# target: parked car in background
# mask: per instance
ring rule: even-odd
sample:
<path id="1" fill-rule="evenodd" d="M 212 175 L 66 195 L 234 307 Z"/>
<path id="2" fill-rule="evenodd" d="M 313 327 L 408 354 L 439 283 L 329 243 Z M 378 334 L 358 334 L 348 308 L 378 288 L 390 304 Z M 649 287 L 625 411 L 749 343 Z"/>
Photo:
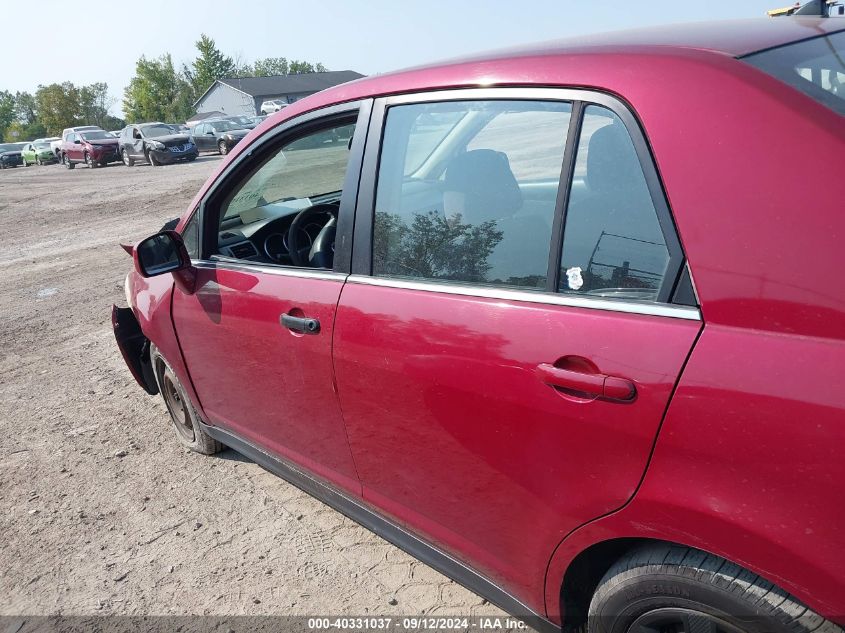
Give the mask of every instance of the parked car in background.
<path id="1" fill-rule="evenodd" d="M 261 135 L 238 147 L 194 197 L 174 231 L 163 231 L 137 244 L 125 287 L 129 306 L 111 313 L 118 343 L 134 377 L 148 393 L 161 393 L 181 445 L 208 455 L 230 446 L 544 631 L 603 633 L 842 633 L 845 619 L 845 315 L 843 187 L 834 185 L 845 154 L 845 21 L 805 16 L 643 29 L 528 47 L 364 79 L 314 94 L 285 109 Z"/>
<path id="2" fill-rule="evenodd" d="M 51 139 L 38 139 L 25 145 L 22 150 L 22 160 L 24 167 L 33 164 L 42 165 L 48 163 L 53 163 L 58 160 L 51 148 Z"/>
<path id="3" fill-rule="evenodd" d="M 108 132 L 111 135 L 116 138 L 120 138 L 119 137 L 121 133 L 121 130 L 113 130 Z"/>
<path id="4" fill-rule="evenodd" d="M 188 134 L 175 132 L 173 125 L 157 122 L 153 123 L 135 124 L 127 126 L 122 132 L 119 140 L 121 157 L 124 164 L 129 167 L 133 166 L 136 161 L 141 160 L 148 162 L 152 167 L 182 161 L 192 161 L 198 157 L 198 149 Z"/>
<path id="5" fill-rule="evenodd" d="M 225 119 L 234 123 L 242 129 L 253 129 L 256 125 L 252 117 L 244 116 L 241 115 L 237 116 L 230 116 Z"/>
<path id="6" fill-rule="evenodd" d="M 267 116 L 268 115 L 259 115 L 261 116 L 257 116 L 251 117 L 251 119 L 253 124 L 253 128 L 255 127 L 265 120 L 266 120 Z"/>
<path id="7" fill-rule="evenodd" d="M 271 100 L 267 100 L 261 103 L 260 112 L 265 115 L 267 115 L 278 111 L 290 105 L 283 99 L 273 99 Z"/>
<path id="8" fill-rule="evenodd" d="M 76 164 L 83 163 L 92 168 L 105 166 L 111 162 L 116 162 L 120 160 L 120 156 L 118 148 L 118 140 L 104 130 L 95 128 L 87 130 L 69 133 L 61 148 L 60 161 L 69 169 L 74 169 Z"/>
<path id="9" fill-rule="evenodd" d="M 51 147 L 59 160 L 60 158 L 62 144 L 67 140 L 69 135 L 76 132 L 85 131 L 101 130 L 102 128 L 95 126 L 77 126 L 75 127 L 65 128 L 60 139 L 51 140 Z"/>
<path id="10" fill-rule="evenodd" d="M 173 129 L 175 133 L 179 134 L 183 134 L 190 135 L 191 128 L 185 124 L 170 123 L 166 125 L 168 125 Z"/>
<path id="11" fill-rule="evenodd" d="M 4 144 L 0 144 L 0 169 L 12 168 L 23 164 L 22 155 L 22 150 L 26 144 L 24 143 L 6 143 Z"/>
<path id="12" fill-rule="evenodd" d="M 210 121 L 204 121 L 195 126 L 192 131 L 192 137 L 199 151 L 216 151 L 225 156 L 237 143 L 251 131 L 227 119 L 218 119 Z"/>

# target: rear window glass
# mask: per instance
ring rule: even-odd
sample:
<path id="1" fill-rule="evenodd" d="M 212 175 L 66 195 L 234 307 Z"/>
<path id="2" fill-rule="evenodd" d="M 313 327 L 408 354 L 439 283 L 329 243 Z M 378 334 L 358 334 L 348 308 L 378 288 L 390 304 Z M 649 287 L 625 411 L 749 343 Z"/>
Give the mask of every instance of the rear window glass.
<path id="1" fill-rule="evenodd" d="M 845 115 L 845 30 L 757 53 L 742 58 L 747 62 L 794 87 L 840 114 Z"/>

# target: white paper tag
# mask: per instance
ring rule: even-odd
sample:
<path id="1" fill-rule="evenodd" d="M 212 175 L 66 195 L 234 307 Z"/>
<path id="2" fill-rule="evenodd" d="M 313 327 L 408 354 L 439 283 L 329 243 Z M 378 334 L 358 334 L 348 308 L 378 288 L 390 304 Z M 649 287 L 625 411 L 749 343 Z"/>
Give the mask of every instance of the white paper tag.
<path id="1" fill-rule="evenodd" d="M 579 290 L 583 286 L 582 269 L 579 267 L 572 267 L 566 270 L 567 281 L 569 289 L 575 290 Z"/>

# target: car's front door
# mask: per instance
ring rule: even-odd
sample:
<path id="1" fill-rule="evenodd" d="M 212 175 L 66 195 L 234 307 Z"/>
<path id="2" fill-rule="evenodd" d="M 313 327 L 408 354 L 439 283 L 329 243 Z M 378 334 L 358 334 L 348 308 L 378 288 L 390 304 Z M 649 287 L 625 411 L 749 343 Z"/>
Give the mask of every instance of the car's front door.
<path id="1" fill-rule="evenodd" d="M 358 202 L 354 267 L 339 302 L 334 338 L 337 385 L 364 497 L 472 566 L 476 567 L 535 609 L 542 610 L 544 571 L 554 548 L 570 530 L 627 502 L 642 476 L 673 386 L 701 326 L 697 308 L 671 305 L 668 298 L 684 260 L 659 188 L 650 179 L 652 167 L 640 162 L 626 121 L 610 111 L 623 106 L 605 97 L 594 96 L 606 105 L 582 105 L 578 91 L 508 90 L 456 91 L 449 102 L 444 93 L 390 98 L 376 102 L 365 164 L 380 154 L 376 180 L 365 177 Z"/>
<path id="2" fill-rule="evenodd" d="M 21 152 L 22 158 L 25 166 L 30 163 L 35 163 L 35 153 L 33 144 L 28 144 L 23 147 Z"/>
<path id="3" fill-rule="evenodd" d="M 82 149 L 81 140 L 78 133 L 70 133 L 67 140 L 65 152 L 70 159 L 77 161 L 82 159 Z"/>
<path id="4" fill-rule="evenodd" d="M 192 131 L 192 136 L 193 140 L 199 151 L 206 149 L 206 144 L 205 140 L 203 136 L 205 131 L 205 125 L 201 123 L 195 126 Z"/>
<path id="5" fill-rule="evenodd" d="M 174 288 L 173 318 L 186 363 L 207 422 L 234 433 L 266 451 L 296 462 L 357 496 L 361 493 L 335 392 L 331 350 L 336 306 L 347 274 L 339 263 L 335 269 L 331 262 L 334 246 L 332 214 L 351 228 L 363 142 L 347 145 L 361 115 L 365 123 L 370 109 L 352 104 L 290 123 L 233 164 L 212 189 L 202 206 L 203 257 L 197 263 L 197 290 L 191 295 Z M 323 132 L 325 126 L 340 127 L 348 133 L 342 142 L 315 146 L 308 139 Z M 294 261 L 289 254 L 291 224 L 299 217 L 295 230 L 302 261 Z M 319 203 L 317 211 L 303 211 Z"/>
<path id="6" fill-rule="evenodd" d="M 131 131 L 131 153 L 134 157 L 141 158 L 145 157 L 145 150 L 143 137 L 139 128 L 133 127 Z"/>

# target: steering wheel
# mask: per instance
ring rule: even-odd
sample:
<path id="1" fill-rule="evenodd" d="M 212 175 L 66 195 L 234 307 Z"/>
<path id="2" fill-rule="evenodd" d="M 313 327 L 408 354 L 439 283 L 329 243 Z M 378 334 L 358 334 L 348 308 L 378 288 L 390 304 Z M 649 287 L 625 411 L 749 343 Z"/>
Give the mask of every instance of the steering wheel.
<path id="1" fill-rule="evenodd" d="M 338 205 L 329 203 L 319 203 L 304 209 L 298 213 L 290 225 L 287 236 L 288 251 L 294 266 L 308 266 L 320 268 L 331 268 L 333 262 L 334 248 L 334 241 L 336 229 Z M 318 215 L 327 213 L 331 215 L 331 219 L 326 223 L 311 245 L 302 245 L 300 239 L 305 227 L 311 219 Z"/>

